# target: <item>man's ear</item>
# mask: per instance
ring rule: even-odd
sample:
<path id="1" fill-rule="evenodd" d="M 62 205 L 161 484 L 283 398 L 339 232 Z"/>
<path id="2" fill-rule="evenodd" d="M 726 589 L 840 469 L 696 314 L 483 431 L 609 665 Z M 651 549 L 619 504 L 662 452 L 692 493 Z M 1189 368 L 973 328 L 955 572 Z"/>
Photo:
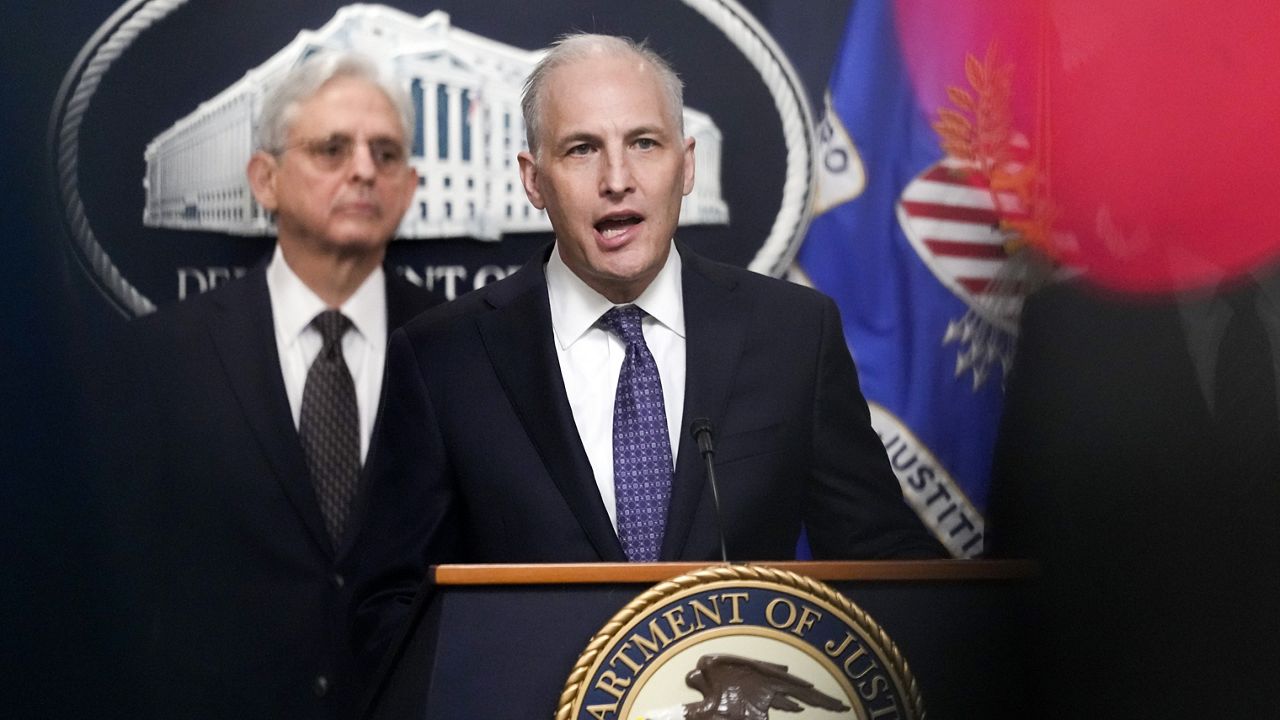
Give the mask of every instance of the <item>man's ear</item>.
<path id="1" fill-rule="evenodd" d="M 684 157 L 683 195 L 688 195 L 692 190 L 694 186 L 695 176 L 695 139 L 692 137 L 685 138 Z"/>
<path id="2" fill-rule="evenodd" d="M 546 204 L 537 185 L 538 169 L 533 155 L 528 151 L 521 151 L 517 156 L 521 181 L 530 203 L 539 210 L 545 209 Z"/>
<path id="3" fill-rule="evenodd" d="M 253 195 L 259 204 L 267 210 L 273 212 L 277 209 L 276 190 L 276 182 L 278 171 L 278 158 L 264 151 L 259 150 L 253 154 L 246 168 L 246 172 Z"/>

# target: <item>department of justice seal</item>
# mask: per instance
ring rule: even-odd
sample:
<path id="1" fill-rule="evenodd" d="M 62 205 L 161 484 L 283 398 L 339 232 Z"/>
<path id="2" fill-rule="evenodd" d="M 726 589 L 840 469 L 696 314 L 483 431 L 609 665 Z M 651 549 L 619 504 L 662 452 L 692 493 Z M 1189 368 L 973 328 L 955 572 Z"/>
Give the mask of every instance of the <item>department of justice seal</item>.
<path id="1" fill-rule="evenodd" d="M 771 710 L 786 711 L 788 716 L 808 719 L 919 720 L 925 717 L 920 691 L 897 647 L 871 617 L 831 587 L 795 573 L 758 566 L 714 566 L 658 584 L 622 609 L 591 639 L 567 680 L 555 720 L 769 720 Z"/>

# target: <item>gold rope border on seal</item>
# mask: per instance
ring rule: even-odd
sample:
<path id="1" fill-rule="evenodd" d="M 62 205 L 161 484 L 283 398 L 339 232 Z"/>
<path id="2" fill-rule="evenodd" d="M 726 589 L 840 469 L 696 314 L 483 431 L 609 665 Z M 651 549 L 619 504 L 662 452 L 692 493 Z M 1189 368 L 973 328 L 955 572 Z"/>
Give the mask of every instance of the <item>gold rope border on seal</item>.
<path id="1" fill-rule="evenodd" d="M 832 605 L 850 617 L 855 625 L 875 638 L 885 655 L 891 672 L 904 692 L 909 707 L 904 708 L 905 717 L 915 720 L 926 720 L 926 715 L 919 687 L 897 645 L 871 616 L 829 585 L 799 574 L 766 566 L 744 565 L 712 566 L 659 583 L 637 597 L 611 618 L 591 639 L 571 671 L 560 698 L 555 720 L 570 720 L 575 698 L 603 649 L 610 644 L 617 632 L 630 623 L 636 616 L 667 597 L 708 583 L 737 580 L 769 582 L 808 593 Z"/>

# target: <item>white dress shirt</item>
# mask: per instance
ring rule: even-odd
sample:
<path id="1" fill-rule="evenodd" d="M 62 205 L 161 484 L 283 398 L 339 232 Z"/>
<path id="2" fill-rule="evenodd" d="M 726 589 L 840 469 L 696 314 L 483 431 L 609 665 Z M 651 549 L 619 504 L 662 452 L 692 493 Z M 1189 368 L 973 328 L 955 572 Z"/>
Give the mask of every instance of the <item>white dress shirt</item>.
<path id="1" fill-rule="evenodd" d="M 303 391 L 308 370 L 324 344 L 320 332 L 309 326 L 315 316 L 330 308 L 290 269 L 278 245 L 266 271 L 279 359 L 295 427 L 299 424 Z M 354 382 L 360 425 L 360 443 L 362 464 L 367 454 L 381 390 L 387 339 L 386 293 L 384 273 L 380 265 L 365 280 L 352 296 L 338 309 L 352 321 L 353 329 L 344 335 L 342 346 L 343 356 Z"/>
<path id="2" fill-rule="evenodd" d="M 617 522 L 613 461 L 613 414 L 617 384 L 625 354 L 625 343 L 597 321 L 615 305 L 576 276 L 563 262 L 556 245 L 545 268 L 555 344 L 562 377 L 577 429 L 595 476 L 602 499 L 615 529 Z M 685 331 L 680 256 L 672 245 L 665 266 L 633 304 L 647 312 L 642 324 L 642 333 L 659 370 L 674 463 L 679 448 L 685 385 Z"/>

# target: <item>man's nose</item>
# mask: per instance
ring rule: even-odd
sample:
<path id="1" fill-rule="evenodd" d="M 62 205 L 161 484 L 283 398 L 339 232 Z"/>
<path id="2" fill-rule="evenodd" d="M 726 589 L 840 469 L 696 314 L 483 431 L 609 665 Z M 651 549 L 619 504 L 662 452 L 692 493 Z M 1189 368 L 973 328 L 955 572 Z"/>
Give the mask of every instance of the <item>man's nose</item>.
<path id="1" fill-rule="evenodd" d="M 374 160 L 369 143 L 365 142 L 356 142 L 353 147 L 349 170 L 353 179 L 357 181 L 366 182 L 372 181 L 377 176 L 377 166 Z"/>
<path id="2" fill-rule="evenodd" d="M 607 195 L 616 195 L 625 194 L 635 190 L 635 182 L 631 163 L 624 150 L 603 153 L 603 165 L 601 169 L 601 193 Z"/>

